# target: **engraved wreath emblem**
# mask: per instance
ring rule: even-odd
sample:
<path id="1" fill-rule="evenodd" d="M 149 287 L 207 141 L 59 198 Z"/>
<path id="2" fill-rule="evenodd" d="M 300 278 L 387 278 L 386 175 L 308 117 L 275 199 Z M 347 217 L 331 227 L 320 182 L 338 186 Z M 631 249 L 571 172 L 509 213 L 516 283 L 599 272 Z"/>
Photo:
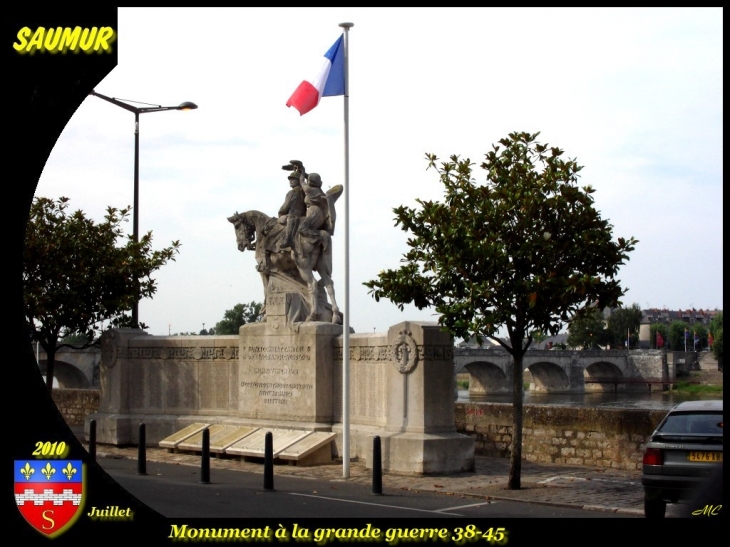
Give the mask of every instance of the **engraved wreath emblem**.
<path id="1" fill-rule="evenodd" d="M 392 360 L 396 368 L 400 373 L 405 374 L 411 372 L 417 364 L 418 358 L 417 346 L 411 335 L 411 331 L 400 331 L 397 339 L 391 348 Z"/>
<path id="2" fill-rule="evenodd" d="M 109 331 L 102 336 L 101 343 L 101 354 L 102 364 L 111 369 L 116 363 L 117 354 L 116 345 L 116 339 L 113 332 Z"/>

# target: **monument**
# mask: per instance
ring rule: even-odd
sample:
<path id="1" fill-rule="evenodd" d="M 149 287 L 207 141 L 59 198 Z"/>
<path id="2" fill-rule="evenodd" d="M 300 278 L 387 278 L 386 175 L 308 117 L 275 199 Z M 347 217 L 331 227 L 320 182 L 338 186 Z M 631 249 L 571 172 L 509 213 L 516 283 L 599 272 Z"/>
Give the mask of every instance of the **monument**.
<path id="1" fill-rule="evenodd" d="M 342 316 L 336 303 L 332 273 L 332 251 L 331 238 L 334 233 L 336 216 L 334 204 L 344 191 L 342 185 L 337 185 L 325 192 L 321 190 L 322 180 L 318 173 L 307 174 L 301 161 L 293 160 L 282 168 L 290 172 L 288 179 L 291 187 L 276 218 L 254 210 L 235 214 L 227 219 L 234 225 L 239 251 L 254 250 L 256 266 L 263 282 L 265 307 L 263 315 L 267 316 L 270 295 L 291 295 L 288 302 L 290 313 L 287 317 L 289 324 L 304 321 L 325 321 L 342 324 Z M 315 278 L 314 271 L 320 276 L 319 281 Z"/>
<path id="2" fill-rule="evenodd" d="M 136 423 L 146 422 L 146 442 L 163 446 L 195 446 L 183 437 L 195 438 L 205 426 L 215 427 L 216 450 L 231 455 L 259 454 L 265 429 L 275 431 L 281 450 L 275 456 L 309 465 L 325 463 L 343 454 L 343 327 L 332 280 L 332 239 L 336 223 L 335 204 L 344 189 L 339 185 L 323 192 L 321 177 L 315 173 L 307 174 L 301 161 L 294 160 L 285 166 L 290 188 L 275 218 L 254 210 L 235 214 L 227 219 L 234 225 L 239 251 L 252 251 L 263 283 L 265 308 L 264 321 L 241 326 L 238 336 L 156 337 L 137 330 L 111 330 L 102 339 L 101 401 L 100 412 L 87 418 L 97 421 L 97 441 L 102 443 L 125 444 L 138 442 Z M 436 324 L 403 322 L 380 334 L 350 334 L 350 455 L 372 465 L 373 436 L 381 437 L 383 471 L 414 474 L 447 473 L 474 469 L 474 439 L 456 432 L 454 409 L 453 339 Z M 299 458 L 310 448 L 297 452 L 296 443 L 309 442 L 318 451 L 306 460 Z"/>

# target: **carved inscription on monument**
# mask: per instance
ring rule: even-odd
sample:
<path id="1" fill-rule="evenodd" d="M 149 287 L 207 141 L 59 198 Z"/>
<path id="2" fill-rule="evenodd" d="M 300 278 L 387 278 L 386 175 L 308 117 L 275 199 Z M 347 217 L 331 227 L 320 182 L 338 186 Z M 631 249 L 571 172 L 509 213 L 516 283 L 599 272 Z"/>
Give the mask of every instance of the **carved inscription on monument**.
<path id="1" fill-rule="evenodd" d="M 296 390 L 303 391 L 308 391 L 313 389 L 312 383 L 282 382 L 241 381 L 241 388 L 253 389 L 260 398 L 262 403 L 266 404 L 281 405 L 288 405 Z"/>
<path id="2" fill-rule="evenodd" d="M 249 379 L 241 382 L 241 388 L 246 388 L 249 397 L 256 396 L 263 405 L 290 405 L 293 399 L 308 391 L 313 390 L 313 384 L 299 379 L 301 370 L 296 363 L 306 367 L 312 358 L 312 346 L 283 344 L 270 346 L 258 345 L 252 345 L 242 346 L 242 363 Z M 276 297 L 269 297 L 269 301 Z"/>
<path id="3" fill-rule="evenodd" d="M 156 347 L 144 347 L 120 348 L 120 355 L 127 359 L 139 359 L 143 360 L 168 359 L 179 361 L 201 360 L 238 359 L 238 347 L 200 347 L 196 346 L 182 347 Z"/>
<path id="4" fill-rule="evenodd" d="M 360 419 L 364 419 L 371 423 L 376 423 L 380 420 L 385 419 L 387 399 L 385 395 L 386 383 L 384 366 L 370 362 L 361 362 L 352 367 L 353 414 Z"/>
<path id="5" fill-rule="evenodd" d="M 281 316 L 286 315 L 286 294 L 280 293 L 282 294 L 271 294 L 267 296 L 266 300 L 266 304 L 267 316 L 274 316 L 278 315 Z"/>
<path id="6" fill-rule="evenodd" d="M 306 362 L 311 360 L 311 346 L 291 346 L 287 345 L 271 346 L 261 346 L 251 345 L 243 347 L 243 360 L 248 362 L 255 361 L 281 361 L 291 362 L 302 361 Z"/>

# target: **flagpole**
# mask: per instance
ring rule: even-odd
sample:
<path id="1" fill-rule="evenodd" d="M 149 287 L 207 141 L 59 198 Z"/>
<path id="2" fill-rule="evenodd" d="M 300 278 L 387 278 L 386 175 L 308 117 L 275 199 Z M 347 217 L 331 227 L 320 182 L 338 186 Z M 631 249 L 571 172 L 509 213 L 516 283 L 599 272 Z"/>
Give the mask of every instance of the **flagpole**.
<path id="1" fill-rule="evenodd" d="M 345 255 L 345 272 L 343 334 L 343 364 L 342 407 L 343 437 L 343 478 L 349 478 L 350 474 L 350 391 L 349 387 L 350 379 L 350 345 L 349 341 L 350 327 L 349 271 L 349 195 L 350 191 L 349 178 L 349 39 L 349 29 L 353 27 L 354 23 L 342 23 L 338 25 L 344 29 L 344 70 L 345 82 L 344 105 L 344 208 L 345 226 L 344 233 Z"/>

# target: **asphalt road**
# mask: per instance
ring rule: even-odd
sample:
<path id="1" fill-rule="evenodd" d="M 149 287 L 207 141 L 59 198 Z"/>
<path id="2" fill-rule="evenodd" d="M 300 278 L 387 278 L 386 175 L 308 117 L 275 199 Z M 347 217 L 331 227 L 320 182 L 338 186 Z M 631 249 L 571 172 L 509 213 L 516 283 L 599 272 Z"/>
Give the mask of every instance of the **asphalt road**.
<path id="1" fill-rule="evenodd" d="M 430 518 L 448 519 L 463 518 L 477 520 L 499 518 L 627 518 L 626 515 L 520 502 L 482 499 L 473 497 L 404 490 L 394 491 L 384 490 L 382 495 L 373 494 L 371 487 L 339 480 L 324 480 L 293 477 L 274 477 L 274 490 L 264 490 L 262 475 L 239 471 L 211 470 L 209 484 L 201 484 L 200 468 L 152 462 L 147 464 L 147 475 L 138 475 L 136 461 L 126 459 L 100 458 L 99 463 L 110 476 L 135 497 L 162 515 L 169 518 L 243 518 L 247 519 L 352 518 L 395 518 L 399 519 Z"/>

